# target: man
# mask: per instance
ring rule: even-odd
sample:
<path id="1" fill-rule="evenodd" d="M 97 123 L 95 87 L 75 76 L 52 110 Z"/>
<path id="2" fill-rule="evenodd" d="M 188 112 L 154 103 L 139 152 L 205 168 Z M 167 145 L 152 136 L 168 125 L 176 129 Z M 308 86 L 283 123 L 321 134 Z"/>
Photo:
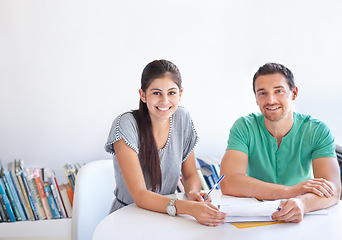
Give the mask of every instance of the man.
<path id="1" fill-rule="evenodd" d="M 237 120 L 230 131 L 227 149 L 221 163 L 221 174 L 227 175 L 221 183 L 221 193 L 241 197 L 254 197 L 261 200 L 288 199 L 280 204 L 281 210 L 276 212 L 271 216 L 275 220 L 289 222 L 298 222 L 302 221 L 304 213 L 328 207 L 338 203 L 341 191 L 340 173 L 336 157 L 334 139 L 328 127 L 322 122 L 309 116 L 294 112 L 292 105 L 298 94 L 298 89 L 295 85 L 292 72 L 283 65 L 274 63 L 267 63 L 256 72 L 253 79 L 253 88 L 256 98 L 256 102 L 262 113 L 248 115 Z"/>

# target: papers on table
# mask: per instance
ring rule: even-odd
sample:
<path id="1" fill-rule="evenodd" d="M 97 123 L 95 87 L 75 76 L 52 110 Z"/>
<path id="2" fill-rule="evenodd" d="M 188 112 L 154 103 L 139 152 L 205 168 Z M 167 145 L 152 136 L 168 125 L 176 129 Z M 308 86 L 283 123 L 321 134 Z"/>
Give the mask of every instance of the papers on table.
<path id="1" fill-rule="evenodd" d="M 274 212 L 276 212 L 282 200 L 266 201 L 259 201 L 254 198 L 240 198 L 225 196 L 221 198 L 213 200 L 213 204 L 219 207 L 220 211 L 227 213 L 228 217 L 226 218 L 226 222 L 234 223 L 239 222 L 266 222 L 275 221 L 271 217 Z M 327 210 L 321 210 L 308 213 L 306 214 L 327 214 Z"/>

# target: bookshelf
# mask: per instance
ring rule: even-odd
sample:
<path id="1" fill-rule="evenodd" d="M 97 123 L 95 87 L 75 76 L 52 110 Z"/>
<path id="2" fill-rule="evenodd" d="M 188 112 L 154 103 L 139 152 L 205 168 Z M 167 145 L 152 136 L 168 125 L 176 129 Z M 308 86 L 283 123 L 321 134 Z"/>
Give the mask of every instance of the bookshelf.
<path id="1" fill-rule="evenodd" d="M 66 164 L 62 167 L 68 179 L 68 184 L 61 184 L 57 180 L 53 170 L 40 168 L 25 168 L 20 161 L 15 160 L 4 167 L 0 161 L 0 173 L 1 177 L 0 181 L 0 202 L 1 206 L 0 219 L 0 240 L 33 239 L 56 240 L 61 239 L 66 240 L 71 239 L 72 206 L 73 200 L 73 191 L 77 172 L 81 168 L 81 164 L 75 164 L 75 169 L 70 164 Z"/>
<path id="2" fill-rule="evenodd" d="M 0 230 L 1 234 L 0 236 L 0 240 L 10 239 L 11 240 L 15 240 L 19 239 L 24 240 L 38 240 L 42 239 L 47 240 L 71 240 L 71 224 L 72 218 L 65 218 L 63 219 L 44 220 L 34 221 L 23 221 L 3 223 L 0 224 Z"/>

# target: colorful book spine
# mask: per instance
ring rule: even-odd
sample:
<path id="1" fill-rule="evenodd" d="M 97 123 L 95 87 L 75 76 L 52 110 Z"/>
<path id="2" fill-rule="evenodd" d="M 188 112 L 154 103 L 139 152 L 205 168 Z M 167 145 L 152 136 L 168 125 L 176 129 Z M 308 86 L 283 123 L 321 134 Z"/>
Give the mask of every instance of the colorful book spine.
<path id="1" fill-rule="evenodd" d="M 32 210 L 31 206 L 26 189 L 21 175 L 21 171 L 16 173 L 19 184 L 21 188 L 21 190 L 23 194 L 27 207 L 28 205 L 27 212 L 27 216 L 29 220 L 34 221 L 35 219 L 34 214 Z"/>
<path id="2" fill-rule="evenodd" d="M 8 198 L 9 199 L 14 213 L 17 221 L 21 221 L 21 216 L 16 202 L 14 198 L 13 190 L 10 185 L 8 181 L 7 174 L 6 172 L 4 178 L 3 176 L 3 181 L 6 191 Z"/>
<path id="3" fill-rule="evenodd" d="M 67 217 L 66 214 L 61 198 L 57 188 L 56 187 L 53 179 L 49 178 L 50 183 L 50 187 L 54 198 L 57 206 L 57 208 L 60 214 L 61 218 L 65 218 Z"/>
<path id="4" fill-rule="evenodd" d="M 31 192 L 34 203 L 34 206 L 35 204 L 39 219 L 45 219 L 47 218 L 43 207 L 43 203 L 42 203 L 36 183 L 33 177 L 33 174 L 29 173 L 26 176 L 29 188 Z"/>
<path id="5" fill-rule="evenodd" d="M 72 206 L 73 206 L 73 202 L 74 194 L 72 189 L 69 183 L 67 184 L 65 184 L 65 185 L 67 192 L 71 205 Z"/>
<path id="6" fill-rule="evenodd" d="M 6 222 L 10 221 L 8 216 L 7 209 L 4 202 L 2 195 L 0 193 L 0 213 L 2 220 L 2 222 Z"/>
<path id="7" fill-rule="evenodd" d="M 23 181 L 26 192 L 29 200 L 32 211 L 34 215 L 35 220 L 39 220 L 39 218 L 37 210 L 35 205 L 33 199 L 28 183 L 26 178 L 24 172 L 21 172 L 21 176 Z"/>
<path id="8" fill-rule="evenodd" d="M 34 178 L 36 184 L 40 197 L 46 216 L 47 219 L 52 219 L 52 215 L 50 207 L 44 189 L 43 183 L 39 175 L 35 175 Z"/>
<path id="9" fill-rule="evenodd" d="M 209 189 L 207 184 L 204 178 L 203 174 L 200 169 L 197 169 L 198 174 L 200 179 L 201 185 L 202 190 L 208 191 Z"/>
<path id="10" fill-rule="evenodd" d="M 72 208 L 67 191 L 66 187 L 64 186 L 68 184 L 63 184 L 59 186 L 60 190 L 61 197 L 66 211 L 67 216 L 70 218 L 72 217 Z"/>
<path id="11" fill-rule="evenodd" d="M 68 163 L 64 165 L 63 168 L 65 174 L 68 179 L 68 181 L 73 191 L 74 191 L 75 184 L 76 178 L 76 169 L 74 169 L 70 163 Z"/>
<path id="12" fill-rule="evenodd" d="M 19 186 L 18 182 L 13 181 L 16 180 L 15 174 L 14 176 L 12 171 L 8 172 L 10 182 L 13 187 L 15 193 L 14 195 L 16 200 L 18 204 L 18 208 L 21 216 L 22 221 L 26 221 L 28 219 L 27 216 L 27 214 L 24 205 L 25 202 L 21 192 L 20 186 Z"/>
<path id="13" fill-rule="evenodd" d="M 50 187 L 48 183 L 44 184 L 44 190 L 46 194 L 47 199 L 49 204 L 52 215 L 52 216 L 54 219 L 58 219 L 60 218 L 60 214 L 59 212 L 55 201 Z"/>
<path id="14" fill-rule="evenodd" d="M 214 164 L 211 164 L 199 158 L 197 158 L 197 160 L 199 163 L 202 169 L 203 168 L 204 168 L 208 170 L 207 173 L 208 171 L 209 176 L 207 176 L 209 180 L 210 182 L 211 180 L 211 178 L 214 185 L 218 180 L 219 176 L 216 175 L 216 171 L 213 165 Z M 219 184 L 216 188 L 216 189 L 220 189 Z"/>
<path id="15" fill-rule="evenodd" d="M 16 221 L 14 213 L 9 200 L 5 190 L 5 187 L 1 178 L 0 179 L 0 194 L 2 195 L 2 199 L 3 199 L 8 215 L 8 219 L 9 218 L 11 222 L 15 222 Z"/>

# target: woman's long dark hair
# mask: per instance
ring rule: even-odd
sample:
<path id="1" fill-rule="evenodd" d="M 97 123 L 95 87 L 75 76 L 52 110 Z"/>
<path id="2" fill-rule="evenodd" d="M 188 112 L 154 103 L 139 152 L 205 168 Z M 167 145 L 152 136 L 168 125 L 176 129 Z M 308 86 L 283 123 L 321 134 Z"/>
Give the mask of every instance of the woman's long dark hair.
<path id="1" fill-rule="evenodd" d="M 160 162 L 158 151 L 152 129 L 151 121 L 148 109 L 146 104 L 140 99 L 139 109 L 133 111 L 133 115 L 137 122 L 139 133 L 140 146 L 139 155 L 141 162 L 142 168 L 147 171 L 149 175 L 152 187 L 152 191 L 160 190 L 162 181 Z M 144 93 L 146 90 L 155 79 L 160 78 L 167 74 L 171 74 L 170 75 L 179 88 L 181 90 L 181 82 L 182 82 L 180 73 L 176 65 L 169 61 L 165 60 L 155 60 L 147 65 L 144 69 L 142 73 L 141 82 L 141 88 Z"/>

